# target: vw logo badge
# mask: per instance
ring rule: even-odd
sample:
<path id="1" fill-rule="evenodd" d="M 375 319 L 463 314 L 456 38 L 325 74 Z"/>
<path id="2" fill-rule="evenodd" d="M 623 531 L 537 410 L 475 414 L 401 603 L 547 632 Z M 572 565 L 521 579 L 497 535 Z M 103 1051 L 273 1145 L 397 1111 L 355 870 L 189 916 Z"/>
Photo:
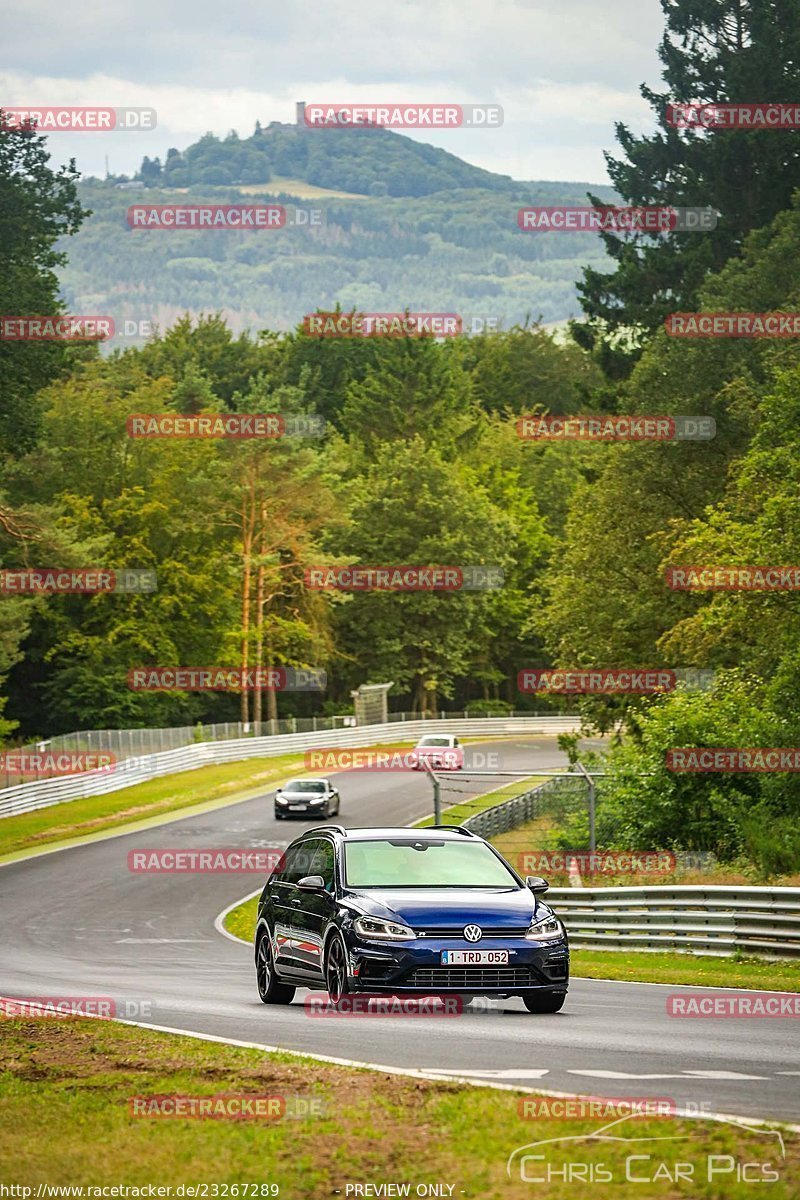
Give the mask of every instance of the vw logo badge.
<path id="1" fill-rule="evenodd" d="M 471 942 L 476 942 L 480 940 L 482 936 L 482 931 L 481 927 L 475 924 L 469 924 L 464 929 L 464 937 Z"/>

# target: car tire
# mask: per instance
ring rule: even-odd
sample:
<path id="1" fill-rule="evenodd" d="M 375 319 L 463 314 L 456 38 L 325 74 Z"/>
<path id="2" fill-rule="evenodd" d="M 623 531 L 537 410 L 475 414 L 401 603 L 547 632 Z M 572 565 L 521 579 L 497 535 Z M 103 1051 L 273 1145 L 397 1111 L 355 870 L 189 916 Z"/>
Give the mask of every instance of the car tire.
<path id="1" fill-rule="evenodd" d="M 345 996 L 349 994 L 350 990 L 347 974 L 347 956 L 346 949 L 340 935 L 333 933 L 328 942 L 325 955 L 325 985 L 331 1002 L 334 1006 Z"/>
<path id="2" fill-rule="evenodd" d="M 263 1004 L 289 1004 L 294 999 L 296 988 L 279 982 L 274 967 L 270 939 L 266 930 L 262 928 L 257 935 L 255 946 L 256 978 L 259 996 Z"/>
<path id="3" fill-rule="evenodd" d="M 559 1012 L 563 1006 L 566 998 L 566 992 L 532 992 L 522 996 L 524 1005 L 529 1012 L 542 1014 Z"/>

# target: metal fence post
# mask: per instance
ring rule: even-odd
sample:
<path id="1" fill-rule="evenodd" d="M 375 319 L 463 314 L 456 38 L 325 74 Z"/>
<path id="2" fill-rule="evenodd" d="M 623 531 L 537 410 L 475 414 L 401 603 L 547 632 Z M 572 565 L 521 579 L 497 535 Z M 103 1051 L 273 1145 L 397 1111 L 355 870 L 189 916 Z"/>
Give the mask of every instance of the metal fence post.
<path id="1" fill-rule="evenodd" d="M 579 760 L 575 764 L 586 779 L 588 786 L 588 806 L 589 828 L 589 851 L 593 853 L 596 849 L 595 824 L 596 796 L 594 779 Z"/>

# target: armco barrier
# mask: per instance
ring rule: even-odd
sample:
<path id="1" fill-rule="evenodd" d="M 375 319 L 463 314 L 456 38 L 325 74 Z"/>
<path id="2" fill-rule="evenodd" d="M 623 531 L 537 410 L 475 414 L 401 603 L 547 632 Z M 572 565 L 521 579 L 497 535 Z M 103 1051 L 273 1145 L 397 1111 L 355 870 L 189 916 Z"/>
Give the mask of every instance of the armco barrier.
<path id="1" fill-rule="evenodd" d="M 571 945 L 575 948 L 658 952 L 673 951 L 728 957 L 741 953 L 756 957 L 787 958 L 800 956 L 800 888 L 708 885 L 552 888 L 547 893 L 568 931 Z M 548 794 L 578 789 L 585 794 L 587 786 L 582 778 L 565 779 L 562 775 L 468 819 L 464 824 L 482 837 L 490 837 L 525 824 L 537 815 L 539 804 Z"/>
<path id="2" fill-rule="evenodd" d="M 69 776 L 24 784 L 0 790 L 0 818 L 32 811 L 70 800 L 104 794 L 161 776 L 211 765 L 259 757 L 273 757 L 310 749 L 332 747 L 364 747 L 377 744 L 415 741 L 426 733 L 453 731 L 453 722 L 427 719 L 311 733 L 285 734 L 258 738 L 250 737 L 225 741 L 197 743 L 160 753 L 124 759 L 111 771 Z M 459 737 L 485 737 L 532 733 L 561 733 L 578 731 L 580 722 L 577 717 L 550 717 L 478 718 L 458 719 L 457 730 Z"/>
<path id="3" fill-rule="evenodd" d="M 643 886 L 603 888 L 553 888 L 547 893 L 568 931 L 572 947 L 588 949 L 647 951 L 683 951 L 698 954 L 731 957 L 737 952 L 756 957 L 783 958 L 800 956 L 800 888 L 703 885 Z"/>

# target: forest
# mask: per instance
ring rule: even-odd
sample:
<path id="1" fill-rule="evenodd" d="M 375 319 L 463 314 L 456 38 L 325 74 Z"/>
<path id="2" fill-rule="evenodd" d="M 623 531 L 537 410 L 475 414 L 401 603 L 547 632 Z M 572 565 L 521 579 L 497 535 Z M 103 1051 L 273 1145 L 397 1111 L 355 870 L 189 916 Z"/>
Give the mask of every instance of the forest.
<path id="1" fill-rule="evenodd" d="M 666 568 L 682 564 L 788 566 L 800 562 L 800 355 L 795 337 L 672 337 L 663 324 L 671 312 L 794 312 L 800 297 L 800 168 L 795 131 L 710 131 L 667 127 L 639 137 L 619 126 L 620 157 L 608 156 L 611 183 L 626 203 L 709 205 L 720 217 L 714 231 L 665 237 L 602 232 L 602 261 L 585 261 L 578 291 L 584 315 L 558 338 L 536 322 L 547 288 L 518 283 L 532 318 L 477 336 L 314 337 L 304 327 L 298 310 L 436 310 L 448 304 L 453 248 L 486 259 L 478 210 L 545 281 L 558 278 L 554 241 L 519 240 L 478 189 L 413 196 L 370 197 L 356 222 L 343 201 L 331 200 L 321 238 L 346 245 L 341 275 L 295 244 L 274 242 L 275 262 L 256 266 L 252 235 L 184 234 L 182 258 L 159 235 L 137 235 L 137 266 L 121 267 L 127 194 L 52 165 L 45 137 L 8 129 L 0 143 L 3 312 L 72 312 L 88 272 L 100 312 L 121 270 L 146 307 L 159 301 L 185 311 L 139 346 L 0 341 L 4 404 L 0 416 L 0 560 L 5 570 L 56 564 L 156 571 L 157 590 L 130 594 L 4 596 L 0 608 L 1 736 L 8 742 L 80 728 L 155 725 L 344 710 L 355 685 L 393 680 L 392 707 L 416 711 L 580 708 L 588 729 L 626 732 L 609 754 L 598 843 L 708 849 L 729 860 L 743 853 L 769 871 L 799 868 L 798 778 L 794 773 L 682 774 L 667 770 L 664 752 L 677 746 L 790 747 L 800 738 L 800 612 L 796 590 L 677 591 L 665 585 Z M 683 96 L 687 76 L 703 100 L 733 93 L 791 97 L 799 84 L 797 4 L 785 4 L 787 20 L 768 27 L 754 17 L 731 77 L 727 20 L 674 9 L 672 31 L 694 30 L 680 51 L 665 40 L 661 55 L 669 94 Z M 326 671 L 325 695 L 132 692 L 125 684 L 131 667 L 155 663 L 188 665 L 247 663 Z M 501 568 L 504 586 L 480 591 L 339 591 L 307 588 L 309 568 L 352 564 L 487 565 Z M 519 671 L 549 667 L 696 670 L 712 683 L 659 696 L 545 697 L 516 690 Z M 713 418 L 712 439 L 538 440 L 519 436 L 521 416 L 574 414 Z M 280 438 L 131 438 L 127 419 L 145 414 L 279 414 L 294 433 Z M 251 279 L 273 288 L 277 277 L 298 299 L 294 319 L 241 330 L 228 321 L 223 289 L 235 289 L 242 312 Z M 372 259 L 368 248 L 383 247 L 385 268 L 366 304 L 350 284 Z M 512 256 L 501 247 L 489 265 L 499 278 Z M 513 188 L 506 183 L 492 203 L 514 210 Z M 475 287 L 474 303 L 490 308 L 498 297 Z M 300 170 L 274 153 L 270 170 Z M 366 183 L 317 173 L 326 184 Z M 86 211 L 102 195 L 100 221 Z M 403 255 L 422 263 L 415 277 Z"/>

